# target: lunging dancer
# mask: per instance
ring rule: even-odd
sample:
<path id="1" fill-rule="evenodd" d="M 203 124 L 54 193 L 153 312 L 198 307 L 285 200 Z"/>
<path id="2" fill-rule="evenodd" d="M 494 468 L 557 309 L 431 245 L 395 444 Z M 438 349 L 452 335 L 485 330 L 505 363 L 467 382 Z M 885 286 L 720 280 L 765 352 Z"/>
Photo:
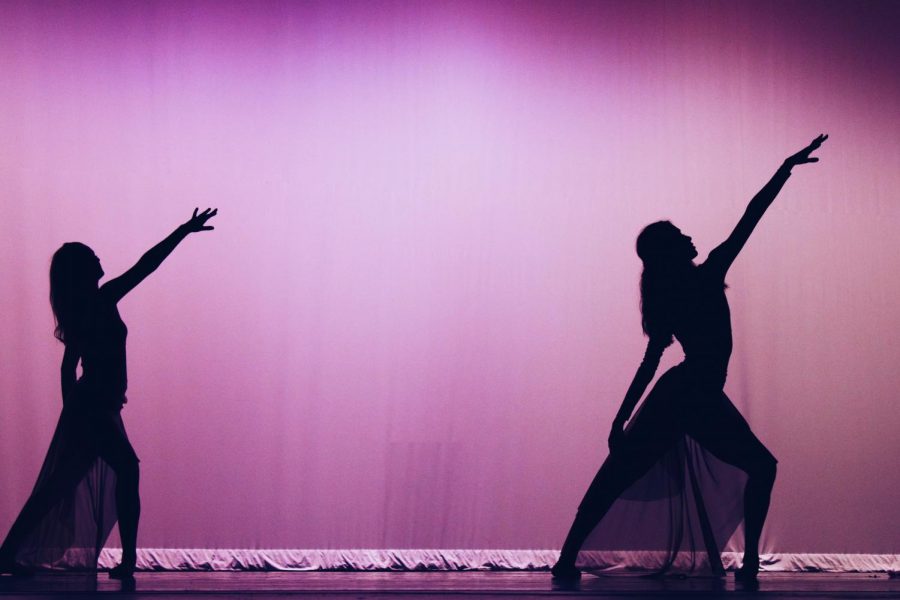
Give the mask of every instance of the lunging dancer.
<path id="1" fill-rule="evenodd" d="M 149 251 L 128 271 L 100 286 L 99 281 L 104 274 L 98 258 L 88 246 L 75 242 L 63 244 L 53 256 L 50 269 L 50 301 L 56 321 L 55 335 L 65 346 L 61 369 L 63 409 L 35 487 L 0 548 L 0 573 L 21 573 L 31 566 L 51 565 L 60 561 L 94 569 L 101 549 L 117 518 L 123 550 L 121 563 L 110 571 L 110 578 L 131 579 L 136 565 L 136 541 L 140 510 L 138 458 L 128 439 L 120 413 L 126 401 L 126 327 L 118 314 L 117 303 L 160 265 L 176 246 L 191 233 L 214 229 L 205 223 L 218 213 L 214 208 L 198 213 L 196 208 L 191 218 Z M 76 381 L 76 366 L 80 360 L 83 374 Z"/>
<path id="2" fill-rule="evenodd" d="M 794 166 L 819 161 L 811 155 L 829 136 L 819 135 L 805 148 L 787 158 L 767 184 L 754 196 L 729 238 L 711 252 L 705 262 L 697 266 L 692 261 L 698 254 L 689 237 L 668 221 L 653 222 L 640 233 L 635 247 L 643 265 L 640 289 L 643 331 L 649 339 L 642 363 L 628 389 L 609 436 L 610 453 L 585 494 L 552 573 L 557 580 L 574 580 L 581 576 L 575 560 L 586 539 L 608 511 L 614 502 L 687 434 L 717 458 L 744 471 L 748 476 L 744 494 L 745 549 L 742 567 L 736 573 L 737 579 L 750 583 L 755 582 L 759 568 L 759 542 L 776 473 L 776 459 L 752 432 L 749 426 L 723 391 L 732 345 L 730 313 L 725 291 L 725 275 L 754 229 L 787 180 Z M 625 424 L 656 371 L 665 348 L 673 342 L 673 337 L 681 343 L 686 359 L 662 375 L 626 429 Z"/>

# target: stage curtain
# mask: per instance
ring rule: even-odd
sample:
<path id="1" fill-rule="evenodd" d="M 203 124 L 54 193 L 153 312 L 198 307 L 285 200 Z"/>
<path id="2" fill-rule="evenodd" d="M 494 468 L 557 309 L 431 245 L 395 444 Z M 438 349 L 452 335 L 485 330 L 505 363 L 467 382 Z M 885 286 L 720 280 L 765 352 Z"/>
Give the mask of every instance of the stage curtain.
<path id="1" fill-rule="evenodd" d="M 58 376 L 63 347 L 53 339 L 48 284 L 49 257 L 62 242 L 80 240 L 95 249 L 108 276 L 117 276 L 199 207 L 219 207 L 214 231 L 193 235 L 118 307 L 128 327 L 129 390 L 123 420 L 141 460 L 141 548 L 252 552 L 263 549 L 536 552 L 557 550 L 584 491 L 605 456 L 608 429 L 643 353 L 634 237 L 650 221 L 669 219 L 694 239 L 701 259 L 728 235 L 748 202 L 784 159 L 822 132 L 830 134 L 819 163 L 798 167 L 728 275 L 735 344 L 726 391 L 780 463 L 763 552 L 894 555 L 898 553 L 900 334 L 900 149 L 900 88 L 896 74 L 900 4 L 889 2 L 384 2 L 44 2 L 11 0 L 0 3 L 0 532 L 5 534 L 34 484 L 61 408 Z M 667 351 L 661 370 L 682 360 L 677 344 Z"/>

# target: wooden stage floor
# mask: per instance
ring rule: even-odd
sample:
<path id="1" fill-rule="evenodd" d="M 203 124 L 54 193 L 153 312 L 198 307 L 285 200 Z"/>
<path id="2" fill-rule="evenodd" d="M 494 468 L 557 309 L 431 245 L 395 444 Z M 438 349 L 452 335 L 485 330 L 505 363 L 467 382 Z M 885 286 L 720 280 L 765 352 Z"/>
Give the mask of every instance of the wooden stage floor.
<path id="1" fill-rule="evenodd" d="M 580 584 L 571 588 L 560 588 L 552 584 L 549 573 L 543 572 L 141 572 L 136 575 L 135 589 L 123 590 L 119 582 L 109 580 L 105 574 L 45 573 L 26 578 L 0 577 L 0 599 L 17 598 L 84 598 L 118 596 L 153 599 L 198 597 L 207 600 L 249 598 L 257 600 L 290 598 L 317 599 L 377 599 L 400 598 L 407 600 L 434 598 L 462 600 L 565 597 L 650 599 L 667 598 L 704 598 L 757 597 L 769 599 L 820 598 L 864 599 L 900 598 L 900 579 L 881 574 L 840 574 L 774 573 L 761 575 L 758 592 L 735 586 L 732 576 L 722 580 L 691 578 L 686 579 L 627 576 L 584 576 Z"/>

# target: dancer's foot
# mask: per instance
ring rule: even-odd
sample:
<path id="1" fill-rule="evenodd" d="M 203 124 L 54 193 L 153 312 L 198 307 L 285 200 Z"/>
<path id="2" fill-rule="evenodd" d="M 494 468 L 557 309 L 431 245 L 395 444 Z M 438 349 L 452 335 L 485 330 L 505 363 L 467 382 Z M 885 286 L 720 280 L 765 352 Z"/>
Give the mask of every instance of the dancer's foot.
<path id="1" fill-rule="evenodd" d="M 735 581 L 749 587 L 750 586 L 758 586 L 758 580 L 759 564 L 758 559 L 749 559 L 745 557 L 743 566 L 735 571 Z"/>
<path id="2" fill-rule="evenodd" d="M 135 565 L 136 561 L 132 560 L 123 560 L 121 563 L 115 567 L 111 569 L 108 573 L 109 578 L 121 580 L 129 580 L 134 578 Z"/>
<path id="3" fill-rule="evenodd" d="M 13 561 L 0 561 L 0 575 L 10 575 L 14 577 L 30 577 L 34 575 L 35 571 L 34 569 L 20 564 Z"/>
<path id="4" fill-rule="evenodd" d="M 552 578 L 556 581 L 561 582 L 576 582 L 580 580 L 581 576 L 581 571 L 573 564 L 565 564 L 558 561 L 551 569 Z"/>
<path id="5" fill-rule="evenodd" d="M 720 566 L 715 567 L 711 568 L 711 577 L 721 579 L 726 578 L 727 574 L 726 570 Z"/>

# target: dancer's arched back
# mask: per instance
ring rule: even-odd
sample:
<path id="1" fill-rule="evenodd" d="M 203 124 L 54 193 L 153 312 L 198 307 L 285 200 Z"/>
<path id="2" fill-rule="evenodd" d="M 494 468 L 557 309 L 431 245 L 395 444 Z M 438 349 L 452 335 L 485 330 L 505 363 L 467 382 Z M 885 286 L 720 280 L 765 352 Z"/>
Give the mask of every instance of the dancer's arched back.
<path id="1" fill-rule="evenodd" d="M 127 330 L 117 311 L 117 303 L 159 266 L 181 241 L 191 233 L 214 229 L 206 224 L 218 211 L 210 208 L 199 214 L 196 208 L 191 218 L 141 257 L 129 271 L 99 287 L 99 280 L 104 274 L 98 258 L 88 246 L 75 242 L 63 244 L 53 256 L 50 272 L 51 305 L 56 319 L 56 336 L 65 346 L 61 369 L 63 409 L 35 488 L 0 548 L 0 572 L 19 572 L 23 565 L 40 565 L 57 561 L 65 555 L 95 568 L 98 554 L 118 516 L 123 552 L 121 564 L 110 572 L 110 577 L 130 578 L 135 570 L 137 529 L 140 511 L 138 458 L 126 435 L 120 412 L 126 400 L 127 377 L 125 345 Z M 82 376 L 76 380 L 76 367 L 81 362 Z"/>
<path id="2" fill-rule="evenodd" d="M 556 579 L 574 579 L 581 575 L 575 564 L 578 553 L 588 536 L 620 495 L 644 474 L 682 437 L 687 434 L 716 457 L 745 471 L 749 477 L 744 494 L 745 551 L 743 565 L 736 575 L 746 581 L 754 582 L 759 569 L 759 539 L 769 505 L 777 461 L 756 436 L 723 391 L 732 345 L 730 313 L 725 291 L 725 275 L 752 232 L 788 178 L 794 166 L 819 161 L 809 155 L 828 138 L 820 134 L 811 144 L 787 159 L 761 191 L 756 194 L 732 233 L 700 266 L 691 262 L 698 255 L 689 237 L 667 220 L 648 225 L 637 238 L 637 252 L 644 266 L 641 282 L 641 305 L 644 333 L 649 337 L 646 352 L 615 419 L 609 438 L 610 454 L 598 472 L 585 495 L 552 572 Z M 657 370 L 663 352 L 675 337 L 685 352 L 685 361 L 665 373 L 652 389 L 635 419 L 625 429 L 625 424 Z"/>

